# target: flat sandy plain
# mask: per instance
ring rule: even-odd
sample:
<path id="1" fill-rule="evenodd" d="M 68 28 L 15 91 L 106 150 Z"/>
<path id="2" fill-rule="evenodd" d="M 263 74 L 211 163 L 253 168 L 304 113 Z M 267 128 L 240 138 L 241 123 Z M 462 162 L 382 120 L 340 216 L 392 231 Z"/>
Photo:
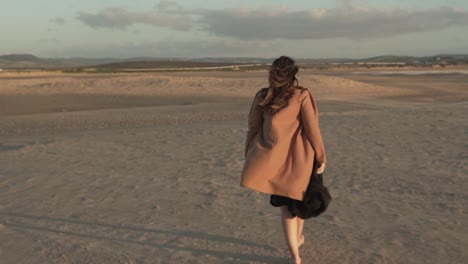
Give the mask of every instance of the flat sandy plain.
<path id="1" fill-rule="evenodd" d="M 269 205 L 268 195 L 257 193 L 239 186 L 248 113 L 253 96 L 258 89 L 267 86 L 266 71 L 252 72 L 207 72 L 95 74 L 33 73 L 0 73 L 0 261 L 5 264 L 28 263 L 287 263 L 289 255 L 283 238 L 278 209 Z M 419 74 L 401 72 L 318 72 L 302 71 L 299 76 L 300 84 L 309 88 L 318 102 L 321 126 L 329 162 L 323 178 L 333 197 L 328 211 L 320 217 L 306 221 L 304 233 L 307 242 L 301 250 L 305 263 L 466 263 L 468 256 L 468 117 L 468 73 L 442 71 Z"/>

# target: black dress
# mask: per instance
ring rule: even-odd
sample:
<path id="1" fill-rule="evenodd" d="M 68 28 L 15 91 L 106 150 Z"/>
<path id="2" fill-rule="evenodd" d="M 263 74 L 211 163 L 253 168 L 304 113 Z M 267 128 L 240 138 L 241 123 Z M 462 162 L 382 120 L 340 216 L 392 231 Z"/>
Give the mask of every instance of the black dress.
<path id="1" fill-rule="evenodd" d="M 270 194 L 270 204 L 275 207 L 286 206 L 288 207 L 288 211 L 295 217 L 296 216 L 303 219 L 307 219 L 311 217 L 315 217 L 319 215 L 324 212 L 327 208 L 332 198 L 327 188 L 323 184 L 323 174 L 317 174 L 317 169 L 321 165 L 314 161 L 313 169 L 311 175 L 311 177 L 302 201 L 296 200 L 291 198 L 278 195 Z"/>

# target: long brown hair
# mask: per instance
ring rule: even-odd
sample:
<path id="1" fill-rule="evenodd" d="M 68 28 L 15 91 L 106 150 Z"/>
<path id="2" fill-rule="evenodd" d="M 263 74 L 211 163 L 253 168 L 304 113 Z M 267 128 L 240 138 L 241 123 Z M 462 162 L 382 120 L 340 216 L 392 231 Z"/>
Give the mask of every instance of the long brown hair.
<path id="1" fill-rule="evenodd" d="M 263 100 L 259 103 L 259 107 L 264 111 L 269 111 L 274 114 L 280 110 L 288 105 L 288 100 L 293 96 L 297 86 L 298 86 L 298 82 L 296 75 L 299 69 L 295 64 L 295 61 L 289 57 L 286 56 L 282 56 L 274 60 L 269 71 L 269 86 L 266 95 L 263 95 Z"/>

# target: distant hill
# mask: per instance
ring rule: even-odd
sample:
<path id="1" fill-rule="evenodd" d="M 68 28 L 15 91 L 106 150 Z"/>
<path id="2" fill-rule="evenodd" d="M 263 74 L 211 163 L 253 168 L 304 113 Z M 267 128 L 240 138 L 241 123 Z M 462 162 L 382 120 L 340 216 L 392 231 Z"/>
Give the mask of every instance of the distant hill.
<path id="1" fill-rule="evenodd" d="M 219 57 L 215 58 L 201 58 L 189 59 L 193 61 L 204 62 L 231 63 L 247 64 L 252 63 L 270 64 L 276 58 L 265 58 L 245 57 Z M 306 64 L 313 63 L 325 63 L 336 62 L 349 61 L 349 59 L 323 59 L 303 58 L 295 58 L 296 63 L 302 63 Z"/>
<path id="2" fill-rule="evenodd" d="M 447 54 L 441 54 L 433 56 L 416 58 L 421 61 L 423 61 L 429 63 L 434 63 L 445 62 L 453 64 L 467 64 L 468 62 L 468 54 L 455 55 Z"/>
<path id="3" fill-rule="evenodd" d="M 236 64 L 270 64 L 274 58 L 234 57 L 192 58 L 164 58 L 138 57 L 122 59 L 114 58 L 41 58 L 31 54 L 9 54 L 7 55 L 0 55 L 0 68 L 9 69 L 65 69 L 86 67 L 107 68 L 111 69 L 132 68 L 136 69 L 157 68 L 202 67 L 209 67 L 224 66 Z M 397 63 L 404 64 L 420 64 L 424 65 L 431 64 L 468 64 L 468 54 L 439 54 L 439 55 L 419 57 L 387 55 L 361 59 L 348 59 L 344 58 L 330 59 L 300 58 L 296 58 L 296 62 L 300 64 L 318 64 L 320 65 L 327 64 L 393 64 Z"/>
<path id="4" fill-rule="evenodd" d="M 183 68 L 206 67 L 215 67 L 228 66 L 233 65 L 233 63 L 219 62 L 209 62 L 186 60 L 149 60 L 147 61 L 129 61 L 98 65 L 90 66 L 91 67 L 101 69 L 140 69 L 163 68 Z"/>
<path id="5" fill-rule="evenodd" d="M 415 64 L 419 63 L 426 64 L 436 64 L 440 63 L 457 64 L 464 64 L 468 63 L 468 55 L 438 55 L 421 57 L 403 56 L 393 56 L 390 55 L 386 56 L 381 56 L 363 59 L 355 60 L 351 61 L 358 62 L 367 62 L 372 63 L 370 62 L 383 63 L 410 63 Z"/>
<path id="6" fill-rule="evenodd" d="M 417 57 L 407 56 L 398 56 L 387 55 L 383 56 L 380 56 L 362 59 L 358 60 L 360 62 L 395 62 L 393 63 L 402 62 L 409 62 L 413 61 L 417 59 Z"/>
<path id="7" fill-rule="evenodd" d="M 39 58 L 31 54 L 10 54 L 6 55 L 0 55 L 0 60 L 17 61 L 38 61 L 39 59 Z"/>
<path id="8" fill-rule="evenodd" d="M 78 67 L 88 65 L 92 65 L 122 61 L 122 60 L 110 58 L 98 58 L 94 59 L 86 58 L 40 58 L 30 54 L 9 54 L 7 55 L 0 55 L 0 68 L 21 69 L 36 69 L 59 68 Z"/>

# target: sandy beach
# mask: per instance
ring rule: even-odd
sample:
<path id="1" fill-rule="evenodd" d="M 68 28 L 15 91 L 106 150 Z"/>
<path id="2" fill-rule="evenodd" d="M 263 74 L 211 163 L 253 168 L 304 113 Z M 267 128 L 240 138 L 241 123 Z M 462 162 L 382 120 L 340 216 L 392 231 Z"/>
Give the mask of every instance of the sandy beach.
<path id="1" fill-rule="evenodd" d="M 259 89 L 268 85 L 266 71 L 224 72 L 125 73 L 105 74 L 0 72 L 0 261 L 6 263 L 287 263 L 289 255 L 283 236 L 278 209 L 269 205 L 269 195 L 257 193 L 239 186 L 248 113 L 253 96 Z M 320 112 L 320 122 L 329 161 L 323 179 L 334 197 L 327 212 L 317 218 L 306 221 L 304 231 L 306 242 L 301 250 L 304 263 L 466 263 L 468 256 L 468 73 L 429 74 L 328 72 L 318 73 L 304 70 L 298 76 L 301 85 L 309 88 L 316 98 Z"/>

